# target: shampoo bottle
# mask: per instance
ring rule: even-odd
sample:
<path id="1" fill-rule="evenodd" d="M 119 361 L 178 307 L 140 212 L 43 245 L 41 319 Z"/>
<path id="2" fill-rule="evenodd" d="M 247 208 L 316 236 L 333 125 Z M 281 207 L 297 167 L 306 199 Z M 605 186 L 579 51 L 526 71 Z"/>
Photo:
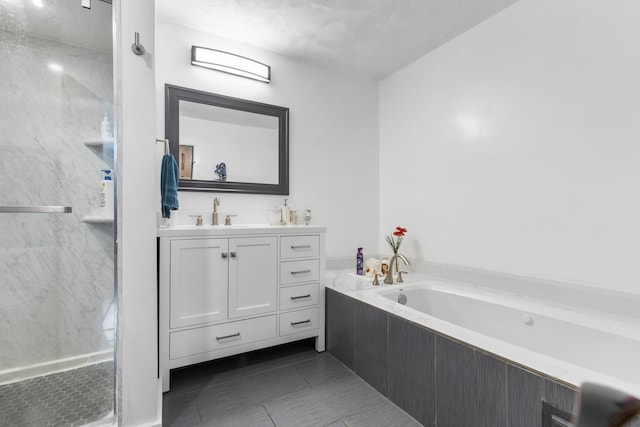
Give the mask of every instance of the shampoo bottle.
<path id="1" fill-rule="evenodd" d="M 111 139 L 113 136 L 111 125 L 108 118 L 107 114 L 105 113 L 103 120 L 101 123 L 101 137 L 103 141 Z"/>
<path id="2" fill-rule="evenodd" d="M 356 261 L 356 274 L 359 275 L 364 275 L 364 265 L 362 249 L 364 248 L 358 248 L 357 252 Z"/>
<path id="3" fill-rule="evenodd" d="M 111 171 L 104 169 L 106 170 L 101 170 L 105 175 L 103 179 L 100 184 L 99 201 L 99 211 L 101 215 L 106 216 L 114 216 L 114 202 L 113 181 L 110 175 Z"/>

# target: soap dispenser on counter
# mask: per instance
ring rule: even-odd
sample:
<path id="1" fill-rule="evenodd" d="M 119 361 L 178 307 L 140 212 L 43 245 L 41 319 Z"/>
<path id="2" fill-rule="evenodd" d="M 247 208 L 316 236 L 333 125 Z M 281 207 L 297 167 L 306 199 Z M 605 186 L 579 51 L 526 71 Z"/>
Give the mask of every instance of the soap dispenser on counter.
<path id="1" fill-rule="evenodd" d="M 281 208 L 281 222 L 284 224 L 289 224 L 290 222 L 290 209 L 287 203 L 289 199 L 284 199 L 284 204 Z"/>

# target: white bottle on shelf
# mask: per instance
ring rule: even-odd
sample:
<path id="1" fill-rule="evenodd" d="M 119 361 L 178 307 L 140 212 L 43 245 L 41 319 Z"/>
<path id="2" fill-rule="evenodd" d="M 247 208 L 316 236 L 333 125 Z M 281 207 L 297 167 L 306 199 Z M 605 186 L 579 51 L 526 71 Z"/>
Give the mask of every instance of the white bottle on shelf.
<path id="1" fill-rule="evenodd" d="M 101 137 L 104 142 L 113 138 L 113 134 L 111 124 L 109 121 L 108 117 L 106 112 L 105 112 L 103 120 L 101 123 Z"/>

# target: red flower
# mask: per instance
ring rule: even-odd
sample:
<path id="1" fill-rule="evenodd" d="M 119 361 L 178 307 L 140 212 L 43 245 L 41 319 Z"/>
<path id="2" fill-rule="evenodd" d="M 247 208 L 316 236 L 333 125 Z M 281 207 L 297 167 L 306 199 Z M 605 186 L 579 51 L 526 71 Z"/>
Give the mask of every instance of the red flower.
<path id="1" fill-rule="evenodd" d="M 393 233 L 394 236 L 399 236 L 403 237 L 407 231 L 407 229 L 402 227 L 399 227 L 399 225 Z"/>

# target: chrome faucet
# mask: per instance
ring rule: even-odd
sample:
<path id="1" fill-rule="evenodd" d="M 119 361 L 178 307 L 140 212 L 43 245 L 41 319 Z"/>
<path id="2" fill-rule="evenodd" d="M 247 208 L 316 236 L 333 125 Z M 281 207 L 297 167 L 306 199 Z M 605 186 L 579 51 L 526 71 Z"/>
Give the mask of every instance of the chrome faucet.
<path id="1" fill-rule="evenodd" d="M 215 197 L 213 201 L 212 224 L 211 222 L 211 225 L 218 225 L 218 212 L 217 208 L 220 204 L 220 201 L 218 197 Z"/>
<path id="2" fill-rule="evenodd" d="M 406 265 L 410 265 L 410 263 L 407 258 L 403 255 L 398 253 L 399 254 L 394 254 L 394 255 L 389 262 L 387 275 L 383 282 L 386 284 L 393 284 L 393 266 L 395 265 L 397 258 L 400 258 L 405 264 Z"/>

